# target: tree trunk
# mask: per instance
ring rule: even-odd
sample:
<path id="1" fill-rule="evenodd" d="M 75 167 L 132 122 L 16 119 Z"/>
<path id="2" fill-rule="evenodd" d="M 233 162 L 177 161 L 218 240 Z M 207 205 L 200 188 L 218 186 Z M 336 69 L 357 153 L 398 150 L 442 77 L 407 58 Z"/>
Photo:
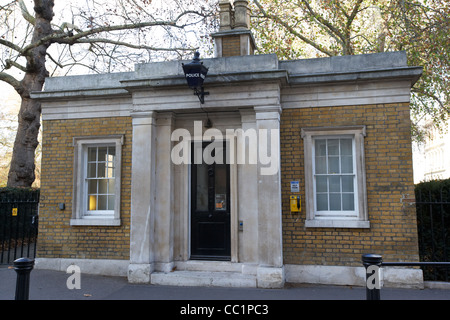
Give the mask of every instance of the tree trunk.
<path id="1" fill-rule="evenodd" d="M 34 91 L 41 91 L 45 80 L 48 75 L 45 64 L 46 53 L 50 43 L 45 43 L 30 50 L 27 54 L 27 69 L 24 78 L 21 82 L 21 87 L 19 93 L 22 99 L 21 106 L 18 117 L 18 128 L 14 145 L 13 152 L 7 185 L 10 187 L 30 187 L 35 179 L 35 150 L 38 145 L 38 135 L 40 126 L 41 104 L 30 98 L 30 93 Z M 54 0 L 34 0 L 36 16 L 32 43 L 36 43 L 42 38 L 51 34 L 52 30 L 50 23 L 54 15 L 53 10 Z"/>
<path id="2" fill-rule="evenodd" d="M 19 124 L 14 144 L 13 152 L 10 169 L 8 176 L 8 181 L 7 185 L 10 187 L 31 187 L 31 186 L 35 179 L 35 150 L 38 144 L 38 134 L 40 126 L 40 104 L 32 99 L 22 97 L 22 101 L 18 119 Z"/>

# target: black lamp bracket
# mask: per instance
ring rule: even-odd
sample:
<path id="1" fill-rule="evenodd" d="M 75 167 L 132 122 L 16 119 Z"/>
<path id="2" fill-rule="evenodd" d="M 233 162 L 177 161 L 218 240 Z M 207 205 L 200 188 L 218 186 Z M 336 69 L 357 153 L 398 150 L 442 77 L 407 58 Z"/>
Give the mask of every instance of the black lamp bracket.
<path id="1" fill-rule="evenodd" d="M 199 99 L 202 105 L 203 103 L 204 105 L 205 99 L 204 101 L 204 96 L 209 95 L 209 92 L 205 92 L 203 87 L 201 87 L 201 90 L 195 89 L 194 90 L 194 95 L 196 95 Z"/>

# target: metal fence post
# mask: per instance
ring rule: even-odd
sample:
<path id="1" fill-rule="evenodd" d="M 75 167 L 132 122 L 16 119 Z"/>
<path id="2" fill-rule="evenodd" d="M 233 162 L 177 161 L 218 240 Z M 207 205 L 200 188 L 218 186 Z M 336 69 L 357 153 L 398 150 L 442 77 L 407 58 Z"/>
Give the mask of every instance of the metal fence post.
<path id="1" fill-rule="evenodd" d="M 13 261 L 14 270 L 16 271 L 17 275 L 16 285 L 15 300 L 29 300 L 29 294 L 30 274 L 34 266 L 34 259 L 24 258 L 20 258 Z"/>
<path id="2" fill-rule="evenodd" d="M 379 269 L 382 263 L 382 256 L 375 254 L 366 254 L 362 256 L 362 262 L 365 268 L 366 272 L 366 300 L 380 300 L 380 288 Z M 368 270 L 370 266 L 375 266 L 369 269 L 375 269 L 373 270 Z"/>

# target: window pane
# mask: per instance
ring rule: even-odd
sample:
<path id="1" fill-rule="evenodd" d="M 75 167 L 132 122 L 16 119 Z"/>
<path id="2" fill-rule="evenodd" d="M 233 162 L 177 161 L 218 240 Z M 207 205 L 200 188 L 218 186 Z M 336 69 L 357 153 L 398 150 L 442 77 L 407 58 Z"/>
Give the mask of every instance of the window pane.
<path id="1" fill-rule="evenodd" d="M 108 178 L 114 178 L 115 176 L 115 169 L 113 165 L 110 164 L 112 163 L 107 163 L 110 165 L 107 168 L 106 173 Z"/>
<path id="2" fill-rule="evenodd" d="M 316 196 L 317 202 L 317 210 L 320 211 L 328 211 L 328 195 L 326 194 L 317 194 L 317 198 Z"/>
<path id="3" fill-rule="evenodd" d="M 315 140 L 315 155 L 318 156 L 326 156 L 326 139 L 319 139 Z"/>
<path id="4" fill-rule="evenodd" d="M 328 173 L 331 174 L 336 174 L 340 173 L 339 164 L 339 157 L 337 156 L 329 156 L 328 159 Z"/>
<path id="5" fill-rule="evenodd" d="M 333 211 L 340 211 L 341 209 L 341 194 L 339 193 L 330 193 L 330 210 Z"/>
<path id="6" fill-rule="evenodd" d="M 114 194 L 115 192 L 115 179 L 108 179 L 108 194 Z"/>
<path id="7" fill-rule="evenodd" d="M 332 155 L 338 156 L 339 154 L 339 140 L 335 139 L 329 139 L 327 140 L 328 144 L 328 154 L 329 156 Z"/>
<path id="8" fill-rule="evenodd" d="M 227 181 L 226 176 L 227 178 L 226 165 L 224 164 L 216 164 L 215 167 L 215 210 L 227 210 L 226 202 L 227 202 L 226 196 L 227 192 L 227 187 L 226 183 Z"/>
<path id="9" fill-rule="evenodd" d="M 88 163 L 88 168 L 87 177 L 90 178 L 95 178 L 96 176 L 96 163 L 90 163 L 89 165 Z"/>
<path id="10" fill-rule="evenodd" d="M 342 191 L 345 192 L 354 192 L 354 176 L 342 176 Z"/>
<path id="11" fill-rule="evenodd" d="M 98 179 L 99 190 L 98 188 L 98 193 L 101 194 L 105 194 L 109 193 L 107 191 L 107 186 L 108 180 L 106 179 L 100 179 L 99 181 Z"/>
<path id="12" fill-rule="evenodd" d="M 98 170 L 97 177 L 101 178 L 106 177 L 106 164 L 104 163 L 98 163 Z"/>
<path id="13" fill-rule="evenodd" d="M 103 161 L 103 162 L 107 161 L 107 152 L 108 148 L 106 147 L 99 147 L 98 150 L 98 161 Z"/>
<path id="14" fill-rule="evenodd" d="M 107 161 L 108 159 L 107 170 L 107 177 L 111 178 L 114 177 L 115 177 L 115 147 L 109 147 L 108 150 L 108 154 Z"/>
<path id="15" fill-rule="evenodd" d="M 315 173 L 318 174 L 325 174 L 327 173 L 326 162 L 326 157 L 316 157 L 315 162 Z"/>
<path id="16" fill-rule="evenodd" d="M 96 194 L 97 192 L 97 180 L 93 179 L 89 180 L 88 181 L 88 194 Z"/>
<path id="17" fill-rule="evenodd" d="M 351 156 L 342 156 L 341 159 L 342 173 L 353 173 L 353 157 Z"/>
<path id="18" fill-rule="evenodd" d="M 342 202 L 343 210 L 349 211 L 353 211 L 355 210 L 354 203 L 354 194 L 352 193 L 344 193 L 342 196 Z"/>
<path id="19" fill-rule="evenodd" d="M 352 139 L 341 139 L 341 155 L 352 155 Z"/>
<path id="20" fill-rule="evenodd" d="M 115 154 L 115 147 L 109 147 L 108 150 L 109 157 L 109 161 L 113 161 L 110 159 L 114 158 Z"/>
<path id="21" fill-rule="evenodd" d="M 325 192 L 325 193 L 328 192 L 327 183 L 327 176 L 317 176 L 316 179 L 316 192 L 322 193 Z"/>
<path id="22" fill-rule="evenodd" d="M 108 210 L 114 210 L 115 201 L 115 197 L 113 194 L 112 196 L 108 196 Z"/>
<path id="23" fill-rule="evenodd" d="M 201 211 L 208 211 L 208 165 L 204 164 L 200 164 L 202 165 L 197 165 L 197 190 L 196 195 L 197 193 L 196 202 L 196 210 Z"/>
<path id="24" fill-rule="evenodd" d="M 89 195 L 88 200 L 88 210 L 92 211 L 93 210 L 97 210 L 97 199 L 96 195 Z"/>
<path id="25" fill-rule="evenodd" d="M 340 176 L 330 176 L 329 179 L 329 191 L 332 192 L 339 192 L 341 191 L 340 180 Z"/>
<path id="26" fill-rule="evenodd" d="M 100 210 L 107 210 L 107 196 L 105 195 L 99 195 L 98 198 L 97 209 Z"/>
<path id="27" fill-rule="evenodd" d="M 95 162 L 96 160 L 97 148 L 95 147 L 92 147 L 88 148 L 88 161 L 91 162 Z"/>

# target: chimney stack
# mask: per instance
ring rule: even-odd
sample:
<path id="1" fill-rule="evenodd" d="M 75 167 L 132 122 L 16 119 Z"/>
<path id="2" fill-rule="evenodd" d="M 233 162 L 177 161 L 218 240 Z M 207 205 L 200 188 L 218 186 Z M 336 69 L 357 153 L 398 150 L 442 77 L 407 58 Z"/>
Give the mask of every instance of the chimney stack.
<path id="1" fill-rule="evenodd" d="M 219 3 L 220 13 L 219 11 L 220 25 L 219 32 L 210 35 L 215 39 L 215 56 L 218 57 L 253 55 L 256 47 L 254 39 L 250 29 L 250 11 L 247 0 L 234 0 L 232 5 L 231 0 L 220 0 Z"/>
<path id="2" fill-rule="evenodd" d="M 248 1 L 246 0 L 235 0 L 234 3 L 234 18 L 235 16 L 234 28 L 239 29 L 249 30 L 250 26 L 250 10 L 248 7 Z"/>
<path id="3" fill-rule="evenodd" d="M 228 0 L 220 0 L 219 3 L 219 13 L 220 31 L 229 30 L 233 29 L 232 28 L 232 21 L 233 17 L 232 8 L 231 2 Z"/>

